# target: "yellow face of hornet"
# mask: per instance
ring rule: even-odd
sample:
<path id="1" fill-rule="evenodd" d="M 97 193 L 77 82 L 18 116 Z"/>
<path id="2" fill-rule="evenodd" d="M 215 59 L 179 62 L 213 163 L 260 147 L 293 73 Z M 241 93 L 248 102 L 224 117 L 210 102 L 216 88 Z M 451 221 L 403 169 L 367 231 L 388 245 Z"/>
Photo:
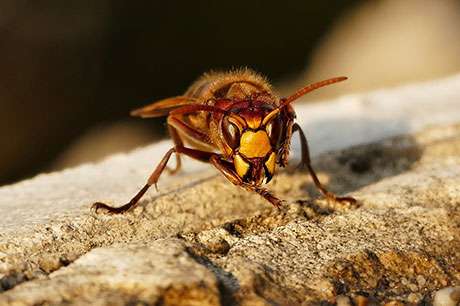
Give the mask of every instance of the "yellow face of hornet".
<path id="1" fill-rule="evenodd" d="M 255 185 L 259 185 L 263 183 L 268 183 L 274 175 L 276 168 L 277 156 L 277 152 L 280 142 L 281 130 L 281 122 L 276 118 L 277 113 L 274 114 L 270 113 L 263 118 L 256 112 L 243 112 L 227 117 L 223 127 L 224 136 L 232 150 L 234 168 L 239 177 L 245 182 Z"/>

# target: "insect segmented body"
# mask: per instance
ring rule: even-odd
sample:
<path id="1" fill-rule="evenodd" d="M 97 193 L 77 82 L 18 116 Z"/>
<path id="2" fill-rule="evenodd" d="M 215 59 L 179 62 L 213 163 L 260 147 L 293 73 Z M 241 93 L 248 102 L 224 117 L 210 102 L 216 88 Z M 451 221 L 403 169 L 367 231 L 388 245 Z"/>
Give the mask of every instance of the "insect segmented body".
<path id="1" fill-rule="evenodd" d="M 295 121 L 295 113 L 291 103 L 306 93 L 321 87 L 345 80 L 346 77 L 333 78 L 306 86 L 287 98 L 280 98 L 276 96 L 267 80 L 249 68 L 225 73 L 207 73 L 190 86 L 184 95 L 162 100 L 133 111 L 132 115 L 145 118 L 167 116 L 168 129 L 175 145 L 165 155 L 149 178 L 145 186 L 126 204 L 120 207 L 112 207 L 99 202 L 93 204 L 93 208 L 106 210 L 111 213 L 122 213 L 134 207 L 150 186 L 156 185 L 172 154 L 176 154 L 176 167 L 169 172 L 174 173 L 181 168 L 181 154 L 209 163 L 217 169 L 232 183 L 249 191 L 256 192 L 278 208 L 282 201 L 261 185 L 272 179 L 278 166 L 283 167 L 287 165 L 292 135 L 297 131 L 300 136 L 302 153 L 301 166 L 307 168 L 315 184 L 324 196 L 334 201 L 354 203 L 356 199 L 349 197 L 338 197 L 326 189 L 320 182 L 310 163 L 307 139 L 299 125 Z"/>

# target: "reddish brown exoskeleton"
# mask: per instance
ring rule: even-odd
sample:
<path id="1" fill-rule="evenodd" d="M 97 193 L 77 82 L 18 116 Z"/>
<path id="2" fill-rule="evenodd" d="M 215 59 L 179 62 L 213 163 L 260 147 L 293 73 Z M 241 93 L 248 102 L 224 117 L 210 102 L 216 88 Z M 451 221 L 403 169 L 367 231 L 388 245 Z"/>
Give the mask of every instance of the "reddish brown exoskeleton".
<path id="1" fill-rule="evenodd" d="M 307 168 L 316 186 L 326 198 L 334 201 L 354 203 L 355 199 L 351 197 L 338 197 L 326 189 L 320 182 L 311 165 L 307 140 L 300 126 L 294 122 L 295 116 L 291 103 L 305 94 L 318 88 L 345 80 L 347 77 L 339 77 L 326 80 L 306 86 L 287 98 L 278 98 L 265 78 L 248 69 L 224 73 L 208 73 L 196 81 L 183 95 L 162 100 L 133 111 L 132 115 L 145 118 L 167 116 L 168 129 L 175 145 L 164 156 L 149 178 L 145 186 L 126 204 L 120 207 L 112 207 L 99 202 L 93 204 L 94 210 L 103 209 L 111 213 L 122 213 L 134 207 L 150 186 L 156 185 L 172 154 L 176 154 L 176 168 L 170 171 L 174 173 L 181 168 L 181 154 L 211 164 L 231 182 L 248 190 L 259 194 L 278 208 L 282 201 L 260 185 L 271 181 L 277 166 L 283 167 L 287 166 L 292 134 L 297 131 L 300 137 L 302 154 L 300 166 Z"/>

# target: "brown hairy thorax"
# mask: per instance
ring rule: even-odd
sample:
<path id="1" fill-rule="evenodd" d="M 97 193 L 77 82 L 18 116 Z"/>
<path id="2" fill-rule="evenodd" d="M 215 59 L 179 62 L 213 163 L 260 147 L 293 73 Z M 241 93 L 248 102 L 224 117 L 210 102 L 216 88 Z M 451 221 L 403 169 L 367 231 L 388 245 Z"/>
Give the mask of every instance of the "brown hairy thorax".
<path id="1" fill-rule="evenodd" d="M 190 86 L 184 95 L 174 97 L 155 102 L 132 112 L 132 115 L 145 118 L 167 116 L 168 129 L 174 145 L 165 155 L 147 181 L 146 185 L 126 204 L 117 208 L 98 202 L 93 205 L 96 210 L 103 209 L 111 213 L 122 213 L 134 207 L 151 185 L 156 185 L 172 154 L 176 154 L 176 168 L 169 172 L 174 173 L 181 168 L 181 154 L 213 165 L 230 182 L 249 191 L 257 193 L 278 208 L 282 201 L 261 185 L 269 182 L 276 172 L 276 168 L 286 166 L 290 150 L 290 144 L 293 133 L 297 131 L 300 137 L 302 153 L 301 166 L 308 170 L 316 186 L 326 198 L 333 201 L 353 203 L 357 201 L 350 197 L 338 197 L 326 189 L 319 181 L 310 163 L 307 139 L 299 125 L 295 121 L 295 113 L 291 103 L 303 95 L 315 89 L 345 80 L 345 77 L 333 78 L 306 86 L 288 97 L 280 99 L 273 92 L 270 84 L 267 79 L 252 70 L 246 68 L 227 72 L 214 72 L 206 73 Z"/>
<path id="2" fill-rule="evenodd" d="M 212 72 L 206 73 L 191 85 L 184 95 L 202 99 L 207 101 L 213 98 L 226 98 L 240 100 L 247 98 L 256 93 L 267 93 L 274 97 L 271 86 L 266 78 L 252 70 L 247 68 L 225 72 Z"/>

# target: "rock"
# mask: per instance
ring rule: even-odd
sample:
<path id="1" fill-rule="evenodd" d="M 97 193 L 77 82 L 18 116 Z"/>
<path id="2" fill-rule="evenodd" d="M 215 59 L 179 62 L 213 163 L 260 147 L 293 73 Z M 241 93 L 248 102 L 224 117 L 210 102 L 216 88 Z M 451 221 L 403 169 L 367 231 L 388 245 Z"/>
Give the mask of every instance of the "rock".
<path id="1" fill-rule="evenodd" d="M 85 165 L 61 172 L 41 175 L 33 179 L 0 189 L 0 305 L 76 305 L 80 304 L 111 305 L 311 305 L 334 303 L 367 305 L 419 303 L 442 297 L 441 288 L 460 285 L 460 113 L 454 113 L 454 104 L 460 109 L 460 94 L 448 90 L 460 77 L 434 85 L 424 84 L 391 92 L 365 95 L 370 103 L 363 103 L 358 97 L 317 105 L 301 107 L 301 115 L 311 106 L 312 119 L 337 109 L 339 103 L 354 106 L 351 117 L 362 113 L 387 116 L 398 108 L 388 96 L 402 96 L 416 104 L 419 90 L 426 88 L 431 94 L 431 103 L 423 97 L 419 99 L 420 105 L 444 105 L 446 109 L 430 108 L 408 111 L 407 126 L 379 132 L 368 120 L 369 137 L 358 137 L 355 143 L 340 138 L 342 123 L 323 125 L 331 134 L 329 142 L 321 138 L 313 141 L 317 146 L 313 164 L 330 190 L 342 194 L 350 193 L 360 201 L 357 206 L 340 206 L 320 198 L 306 173 L 282 171 L 269 187 L 287 202 L 279 212 L 261 198 L 233 186 L 206 166 L 186 161 L 186 171 L 176 176 L 166 176 L 160 180 L 161 193 L 149 192 L 138 208 L 126 215 L 116 216 L 90 214 L 90 203 L 100 199 L 122 204 L 141 186 L 149 170 L 170 144 L 165 142 L 125 155 L 118 155 L 96 165 Z M 365 135 L 366 123 L 349 126 L 357 134 Z M 379 106 L 388 101 L 390 112 L 385 113 Z"/>
<path id="2" fill-rule="evenodd" d="M 352 305 L 350 300 L 349 297 L 342 295 L 340 295 L 336 297 L 336 305 L 339 306 L 350 306 Z"/>
<path id="3" fill-rule="evenodd" d="M 189 305 L 218 305 L 220 297 L 217 280 L 213 273 L 187 253 L 186 247 L 179 241 L 172 239 L 165 240 L 159 239 L 148 245 L 128 245 L 97 248 L 79 258 L 70 265 L 50 274 L 48 278 L 23 284 L 22 289 L 12 296 L 5 294 L 1 300 L 2 304 L 19 303 L 25 305 L 48 304 L 64 304 L 70 302 L 74 304 L 109 305 L 144 304 Z"/>
<path id="4" fill-rule="evenodd" d="M 458 287 L 447 287 L 437 291 L 434 296 L 433 305 L 434 306 L 455 306 L 459 304 L 460 300 L 460 286 L 456 286 Z"/>

